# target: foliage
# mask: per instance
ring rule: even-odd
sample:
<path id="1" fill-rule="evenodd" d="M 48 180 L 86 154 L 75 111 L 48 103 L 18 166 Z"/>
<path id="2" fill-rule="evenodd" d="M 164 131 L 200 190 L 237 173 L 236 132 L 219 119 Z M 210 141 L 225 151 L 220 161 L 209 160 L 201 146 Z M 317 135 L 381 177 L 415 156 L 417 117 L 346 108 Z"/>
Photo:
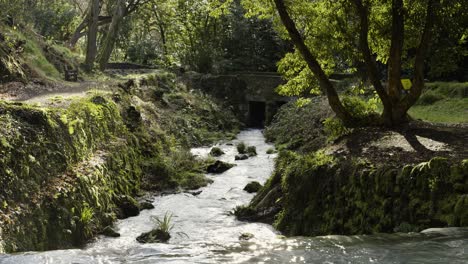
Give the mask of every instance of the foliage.
<path id="1" fill-rule="evenodd" d="M 236 146 L 237 150 L 239 154 L 245 154 L 246 152 L 247 147 L 245 143 L 243 142 L 239 142 Z"/>
<path id="2" fill-rule="evenodd" d="M 328 118 L 334 116 L 332 112 L 324 98 L 319 97 L 313 98 L 310 103 L 302 107 L 297 106 L 297 104 L 293 102 L 287 103 L 280 108 L 272 123 L 265 129 L 264 134 L 268 142 L 274 142 L 278 150 L 287 149 L 302 151 L 314 151 L 322 147 L 326 143 L 327 137 L 324 132 L 323 122 Z"/>
<path id="3" fill-rule="evenodd" d="M 157 229 L 165 233 L 168 233 L 173 229 L 174 225 L 173 223 L 172 225 L 172 220 L 173 214 L 168 212 L 167 211 L 162 219 L 160 217 L 154 216 L 151 218 L 155 225 L 156 225 L 156 229 Z"/>
<path id="4" fill-rule="evenodd" d="M 439 26 L 439 17 L 449 25 L 458 25 L 468 19 L 465 12 L 459 10 L 467 10 L 459 0 L 452 4 L 426 1 L 419 2 L 339 1 L 312 1 L 296 0 L 288 1 L 244 0 L 243 4 L 248 11 L 248 15 L 272 19 L 275 23 L 277 32 L 285 39 L 291 39 L 297 49 L 287 54 L 278 64 L 278 69 L 287 79 L 287 83 L 279 87 L 278 92 L 285 95 L 306 96 L 323 92 L 329 96 L 329 101 L 338 117 L 348 125 L 354 123 L 354 119 L 339 100 L 329 76 L 333 73 L 360 73 L 364 81 L 371 78 L 373 86 L 384 103 L 386 110 L 383 117 L 385 124 L 392 125 L 402 122 L 406 119 L 406 112 L 416 102 L 424 83 L 417 81 L 424 78 L 423 68 L 426 54 L 433 35 L 422 32 L 436 31 L 435 41 L 447 39 L 441 36 L 448 32 Z M 465 29 L 451 31 L 453 37 L 448 45 L 463 46 L 457 42 L 464 39 Z M 388 74 L 388 89 L 384 89 L 381 80 L 383 75 L 379 66 L 387 64 L 394 71 Z M 413 75 L 413 86 L 409 91 L 405 91 L 401 82 L 402 72 Z M 408 12 L 400 13 L 391 11 L 405 8 Z M 401 3 L 401 7 L 396 6 Z"/>
<path id="5" fill-rule="evenodd" d="M 419 231 L 430 227 L 453 226 L 464 226 L 468 224 L 466 191 L 467 160 L 452 163 L 444 158 L 434 158 L 428 162 L 415 165 L 399 166 L 367 164 L 359 161 L 330 157 L 322 151 L 310 154 L 302 155 L 294 153 L 280 152 L 273 174 L 249 205 L 236 208 L 236 215 L 243 219 L 256 218 L 260 221 L 272 221 L 272 216 L 262 217 L 263 212 L 274 211 L 274 226 L 284 234 L 294 236 L 302 235 L 311 236 L 334 234 L 367 234 L 385 232 Z"/>
<path id="6" fill-rule="evenodd" d="M 351 133 L 352 129 L 346 127 L 340 119 L 336 118 L 326 118 L 323 123 L 324 127 L 324 131 L 327 136 L 327 141 L 333 141 Z"/>

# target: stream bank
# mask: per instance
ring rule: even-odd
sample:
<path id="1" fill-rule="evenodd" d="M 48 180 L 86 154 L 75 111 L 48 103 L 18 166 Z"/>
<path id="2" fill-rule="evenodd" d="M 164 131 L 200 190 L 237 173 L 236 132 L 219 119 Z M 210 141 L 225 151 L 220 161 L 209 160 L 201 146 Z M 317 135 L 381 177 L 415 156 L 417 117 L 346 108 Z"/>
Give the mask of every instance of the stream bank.
<path id="1" fill-rule="evenodd" d="M 222 174 L 207 175 L 214 183 L 197 190 L 198 196 L 188 192 L 155 197 L 154 203 L 156 209 L 143 211 L 139 216 L 117 221 L 116 230 L 122 235 L 118 238 L 99 237 L 97 241 L 88 244 L 85 248 L 42 252 L 29 252 L 10 255 L 0 255 L 0 264 L 24 263 L 75 263 L 80 264 L 109 263 L 205 263 L 350 263 L 467 263 L 468 230 L 459 228 L 433 229 L 418 233 L 381 234 L 357 236 L 283 237 L 268 224 L 237 221 L 230 211 L 237 206 L 248 202 L 254 196 L 242 190 L 246 184 L 252 181 L 266 182 L 274 167 L 274 158 L 276 154 L 270 155 L 265 153 L 272 145 L 264 143 L 264 138 L 259 130 L 248 130 L 240 133 L 234 142 L 218 145 L 226 154 L 219 157 L 223 160 L 238 165 Z M 171 233 L 172 237 L 168 243 L 141 244 L 136 241 L 137 236 L 154 228 L 153 216 L 162 217 L 167 212 L 172 212 L 174 228 Z M 234 145 L 241 141 L 256 147 L 258 156 L 243 160 L 233 161 L 237 151 Z M 192 149 L 192 153 L 203 157 L 209 153 L 210 147 Z M 254 237 L 246 241 L 238 238 L 245 233 L 251 233 Z"/>
<path id="2" fill-rule="evenodd" d="M 229 110 L 225 109 L 203 94 L 189 92 L 185 87 L 175 81 L 175 76 L 168 73 L 159 73 L 140 80 L 133 80 L 106 93 L 93 91 L 83 97 L 62 99 L 52 98 L 47 105 L 0 102 L 0 178 L 0 252 L 14 252 L 32 250 L 47 250 L 80 246 L 116 220 L 128 204 L 136 207 L 135 197 L 142 194 L 144 190 L 155 191 L 185 189 L 196 189 L 210 182 L 203 174 L 205 165 L 195 160 L 189 152 L 189 147 L 205 144 L 234 136 L 240 125 Z"/>

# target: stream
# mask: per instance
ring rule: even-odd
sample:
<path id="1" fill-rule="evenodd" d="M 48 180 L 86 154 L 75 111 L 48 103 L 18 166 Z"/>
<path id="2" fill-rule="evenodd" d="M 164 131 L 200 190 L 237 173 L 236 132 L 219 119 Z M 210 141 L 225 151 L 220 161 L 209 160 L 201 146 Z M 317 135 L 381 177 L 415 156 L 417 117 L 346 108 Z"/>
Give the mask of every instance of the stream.
<path id="1" fill-rule="evenodd" d="M 269 225 L 258 223 L 247 223 L 238 221 L 230 213 L 236 206 L 248 203 L 254 196 L 242 190 L 247 183 L 254 180 L 264 183 L 273 171 L 275 155 L 267 155 L 266 150 L 272 146 L 264 142 L 264 138 L 260 130 L 245 130 L 230 145 L 224 144 L 219 146 L 226 154 L 219 159 L 232 163 L 237 152 L 235 144 L 242 140 L 248 145 L 256 146 L 259 156 L 241 161 L 234 161 L 238 165 L 220 175 L 207 175 L 215 182 L 201 189 L 202 193 L 196 196 L 189 193 L 182 193 L 155 197 L 154 203 L 155 209 L 142 211 L 139 216 L 121 220 L 116 223 L 116 229 L 122 236 L 115 238 L 99 237 L 96 241 L 81 249 L 21 253 L 10 255 L 0 255 L 0 264 L 35 263 L 178 263 L 468 263 L 468 229 L 458 228 L 432 229 L 426 230 L 421 233 L 403 234 L 384 234 L 361 236 L 329 236 L 309 238 L 300 237 L 284 238 Z M 151 218 L 153 216 L 163 217 L 166 212 L 172 213 L 174 227 L 171 232 L 172 238 L 168 243 L 140 244 L 135 240 L 138 235 L 152 229 L 155 225 Z M 191 153 L 201 156 L 207 156 L 211 148 L 193 148 Z M 253 234 L 254 238 L 247 241 L 239 241 L 239 235 L 247 232 Z"/>

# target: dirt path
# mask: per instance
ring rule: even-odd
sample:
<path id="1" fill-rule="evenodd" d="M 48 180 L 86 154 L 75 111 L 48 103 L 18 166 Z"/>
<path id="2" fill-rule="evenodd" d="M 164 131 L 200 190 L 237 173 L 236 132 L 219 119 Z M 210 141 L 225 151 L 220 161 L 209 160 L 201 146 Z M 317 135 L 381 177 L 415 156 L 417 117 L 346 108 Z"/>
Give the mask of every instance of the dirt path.
<path id="1" fill-rule="evenodd" d="M 156 72 L 158 70 L 148 69 L 114 69 L 105 72 L 109 79 L 100 81 L 94 80 L 89 80 L 78 82 L 46 82 L 39 80 L 33 80 L 26 84 L 19 82 L 11 82 L 3 84 L 0 84 L 0 100 L 20 102 L 31 103 L 39 103 L 41 104 L 50 103 L 52 99 L 65 100 L 74 97 L 82 97 L 91 92 L 109 92 L 113 90 L 118 83 L 127 81 L 129 79 L 142 77 Z"/>

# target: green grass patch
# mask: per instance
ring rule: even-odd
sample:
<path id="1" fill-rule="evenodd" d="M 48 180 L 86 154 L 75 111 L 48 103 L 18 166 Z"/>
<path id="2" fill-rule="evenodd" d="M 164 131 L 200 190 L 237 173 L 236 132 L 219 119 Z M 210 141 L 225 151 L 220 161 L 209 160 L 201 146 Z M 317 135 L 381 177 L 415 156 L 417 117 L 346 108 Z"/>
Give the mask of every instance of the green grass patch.
<path id="1" fill-rule="evenodd" d="M 468 98 L 449 98 L 441 100 L 429 105 L 416 105 L 412 107 L 409 111 L 410 116 L 416 119 L 421 119 L 425 121 L 433 122 L 450 123 L 468 123 Z"/>
<path id="2" fill-rule="evenodd" d="M 31 38 L 26 38 L 23 34 L 18 32 L 18 36 L 26 41 L 24 48 L 25 53 L 24 55 L 26 63 L 33 72 L 44 78 L 55 79 L 55 80 L 60 79 L 60 74 L 56 68 L 50 63 L 44 55 L 41 47 L 36 41 Z"/>

